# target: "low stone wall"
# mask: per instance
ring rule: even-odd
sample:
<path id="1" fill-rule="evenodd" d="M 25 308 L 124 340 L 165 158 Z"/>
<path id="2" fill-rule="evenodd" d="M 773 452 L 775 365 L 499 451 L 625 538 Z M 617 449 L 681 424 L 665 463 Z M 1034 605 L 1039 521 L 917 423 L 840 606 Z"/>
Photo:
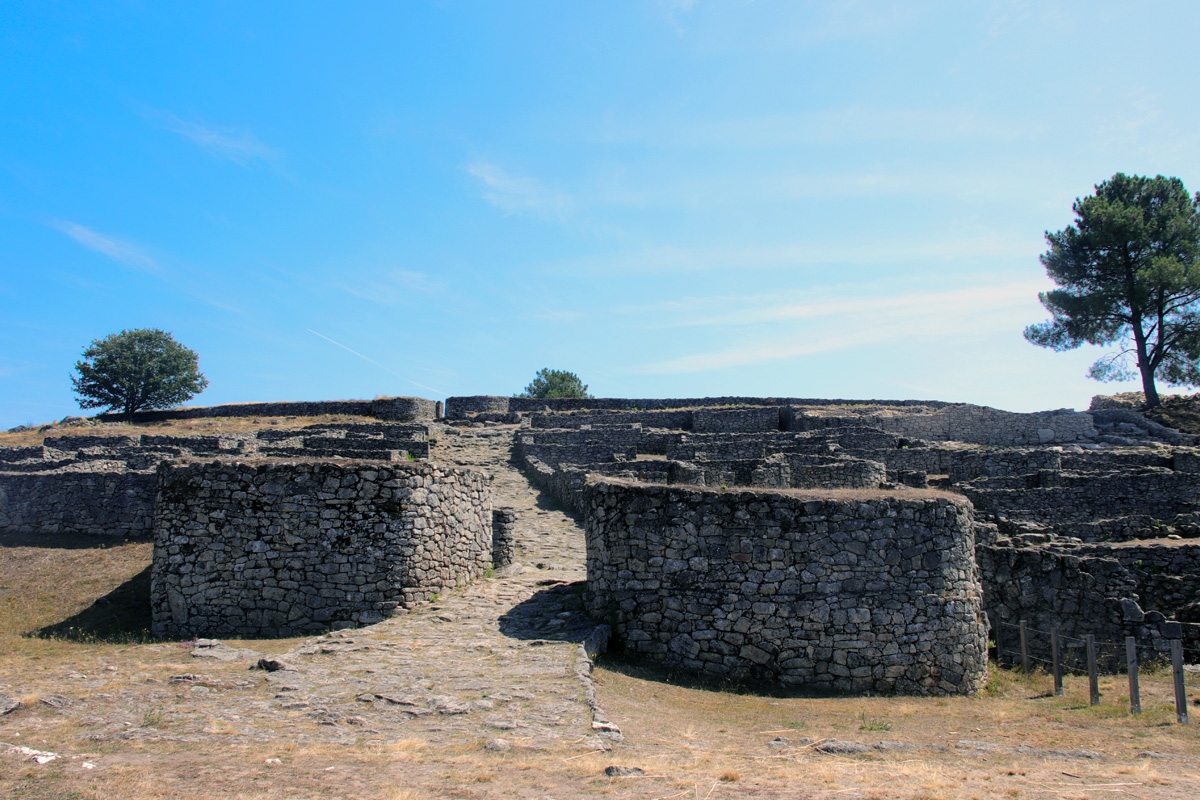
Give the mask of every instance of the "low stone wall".
<path id="1" fill-rule="evenodd" d="M 513 563 L 515 551 L 515 530 L 517 518 L 517 512 L 515 508 L 508 507 L 493 509 L 492 522 L 492 561 L 494 566 L 498 568 L 508 566 Z"/>
<path id="2" fill-rule="evenodd" d="M 997 477 L 959 485 L 977 510 L 1013 519 L 1056 526 L 1136 515 L 1148 515 L 1168 521 L 1177 515 L 1196 511 L 1200 505 L 1200 484 L 1193 474 L 1148 468 L 1138 473 L 1119 473 L 1100 475 L 1061 473 L 1048 470 L 1027 476 L 1009 476 L 1009 481 L 1026 481 L 1027 488 L 1004 486 L 1005 478 Z M 1041 485 L 1029 486 L 1029 481 L 1035 481 Z"/>
<path id="3" fill-rule="evenodd" d="M 771 406 L 759 407 L 708 409 L 696 409 L 693 413 L 693 429 L 698 433 L 712 433 L 777 431 L 781 430 L 780 408 Z"/>
<path id="4" fill-rule="evenodd" d="M 675 430 L 691 430 L 693 426 L 693 411 L 689 409 L 679 410 L 645 411 L 581 411 L 562 413 L 537 412 L 530 414 L 530 423 L 532 428 L 578 428 L 589 426 L 594 428 L 608 426 L 638 424 L 645 428 L 653 428 Z"/>
<path id="5" fill-rule="evenodd" d="M 1062 453 L 1058 450 L 1038 448 L 1034 449 L 1009 449 L 963 450 L 955 451 L 949 458 L 949 479 L 953 484 L 982 477 L 1024 475 L 1045 470 L 1062 470 Z"/>
<path id="6" fill-rule="evenodd" d="M 941 401 L 792 398 L 734 397 L 684 398 L 628 398 L 544 399 L 496 396 L 447 397 L 445 408 L 446 419 L 465 419 L 476 413 L 603 411 L 637 411 L 700 408 L 719 406 L 855 406 L 870 405 L 901 408 L 919 406 L 931 408 L 942 408 L 953 404 Z"/>
<path id="7" fill-rule="evenodd" d="M 714 491 L 610 481 L 592 481 L 587 488 L 586 518 L 588 584 L 586 603 L 593 616 L 610 624 L 625 649 L 654 661 L 713 676 L 756 679 L 837 691 L 966 695 L 981 687 L 986 672 L 986 635 L 980 586 L 976 575 L 970 506 L 960 498 L 941 493 Z"/>
<path id="8" fill-rule="evenodd" d="M 1097 653 L 1103 670 L 1120 671 L 1124 665 L 1124 637 L 1133 636 L 1137 641 L 1140 660 L 1146 660 L 1169 653 L 1171 639 L 1186 638 L 1188 646 L 1200 645 L 1200 627 L 1167 620 L 1148 593 L 1163 590 L 1150 572 L 1135 564 L 1134 549 L 1087 546 L 1025 546 L 1013 540 L 1000 539 L 996 545 L 978 545 L 975 555 L 979 563 L 987 614 L 1004 651 L 1005 662 L 1014 663 L 1019 652 L 1019 621 L 1026 620 L 1029 632 L 1027 644 L 1031 657 L 1048 663 L 1051 657 L 1050 631 L 1056 627 L 1064 638 L 1061 655 L 1065 664 L 1077 669 L 1084 665 L 1083 639 L 1090 633 L 1101 643 Z M 1149 608 L 1141 606 L 1143 595 Z"/>
<path id="9" fill-rule="evenodd" d="M 158 471 L 158 500 L 155 507 L 152 588 L 153 632 L 161 636 L 296 636 L 328 629 L 375 623 L 402 607 L 479 576 L 492 563 L 492 517 L 490 479 L 481 473 L 427 463 L 386 465 L 367 462 L 215 462 L 162 464 Z"/>
<path id="10" fill-rule="evenodd" d="M 60 469 L 55 471 L 16 474 L 0 472 L 0 531 L 41 535 L 80 534 L 127 538 L 147 537 L 151 530 L 156 484 L 154 472 L 97 471 L 74 469 Z"/>
<path id="11" fill-rule="evenodd" d="M 1132 576 L 1142 608 L 1146 611 L 1157 611 L 1168 617 L 1176 617 L 1183 609 L 1200 603 L 1200 545 L 1149 543 L 1116 547 L 1091 546 L 1079 548 L 1079 553 L 1094 557 L 1105 557 L 1117 560 Z"/>
<path id="12" fill-rule="evenodd" d="M 168 420 L 219 417 L 312 416 L 333 415 L 357 415 L 402 422 L 436 418 L 436 402 L 418 397 L 380 397 L 372 400 L 294 401 L 241 403 L 139 412 L 128 414 L 111 413 L 96 415 L 98 420 L 106 422 L 128 421 L 133 422 L 150 422 Z"/>
<path id="13" fill-rule="evenodd" d="M 930 440 L 1000 445 L 1047 444 L 1090 440 L 1097 436 L 1091 415 L 1067 409 L 1032 413 L 1013 413 L 987 407 L 963 404 L 949 406 L 927 414 L 897 414 L 880 416 L 878 421 L 883 428 L 907 436 Z"/>

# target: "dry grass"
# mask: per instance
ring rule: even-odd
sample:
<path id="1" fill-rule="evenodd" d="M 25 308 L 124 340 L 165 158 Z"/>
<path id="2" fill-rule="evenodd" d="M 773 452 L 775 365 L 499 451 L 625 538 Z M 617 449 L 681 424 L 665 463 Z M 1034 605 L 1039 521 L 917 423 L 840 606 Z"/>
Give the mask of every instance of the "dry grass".
<path id="1" fill-rule="evenodd" d="M 197 671 L 230 682 L 247 678 L 244 666 L 190 660 L 185 642 L 140 642 L 136 616 L 146 597 L 135 583 L 150 561 L 148 544 L 54 540 L 61 547 L 10 537 L 0 541 L 0 691 L 18 696 L 27 707 L 0 719 L 0 741 L 80 756 L 38 765 L 11 755 L 0 755 L 0 797 L 31 799 L 264 798 L 363 798 L 370 800 L 515 797 L 760 798 L 946 798 L 1125 797 L 1186 798 L 1200 796 L 1200 728 L 1175 725 L 1168 674 L 1142 676 L 1144 715 L 1128 716 L 1123 676 L 1102 678 L 1103 705 L 1088 706 L 1086 679 L 1069 677 L 1063 699 L 1050 695 L 1050 677 L 994 670 L 987 691 L 974 698 L 883 698 L 771 697 L 670 682 L 669 676 L 615 661 L 603 662 L 594 674 L 601 700 L 628 738 L 612 752 L 591 752 L 581 736 L 549 749 L 530 749 L 514 731 L 508 752 L 488 751 L 485 737 L 438 740 L 411 735 L 385 739 L 366 732 L 342 744 L 323 742 L 316 722 L 300 717 L 246 717 L 232 707 L 201 714 L 190 706 L 183 690 L 168 684 L 170 675 Z M 827 737 L 871 743 L 887 739 L 923 746 L 919 749 L 843 757 L 818 753 L 812 746 Z M 1090 749 L 1106 755 L 1101 761 L 955 749 L 960 739 L 1055 750 Z M 85 733 L 124 725 L 167 737 L 183 733 L 201 736 L 199 743 L 167 739 L 88 740 Z M 87 692 L 89 717 L 59 713 L 38 701 L 54 693 L 77 697 Z M 55 629 L 68 619 L 89 620 L 91 635 L 41 639 L 28 633 Z M 642 775 L 608 779 L 603 770 L 611 764 L 642 768 Z M 230 643 L 282 652 L 291 641 Z M 248 704 L 270 700 L 264 683 L 242 696 Z M 1137 758 L 1144 750 L 1170 754 L 1172 759 Z M 102 608 L 103 624 L 84 614 Z"/>
<path id="2" fill-rule="evenodd" d="M 321 424 L 352 422 L 380 422 L 376 418 L 352 415 L 217 417 L 143 423 L 109 423 L 87 422 L 75 424 L 48 423 L 30 430 L 0 432 L 0 447 L 32 446 L 42 444 L 46 436 L 81 435 L 106 436 L 125 436 L 145 433 L 182 436 L 208 436 L 252 432 L 266 427 L 299 428 Z"/>

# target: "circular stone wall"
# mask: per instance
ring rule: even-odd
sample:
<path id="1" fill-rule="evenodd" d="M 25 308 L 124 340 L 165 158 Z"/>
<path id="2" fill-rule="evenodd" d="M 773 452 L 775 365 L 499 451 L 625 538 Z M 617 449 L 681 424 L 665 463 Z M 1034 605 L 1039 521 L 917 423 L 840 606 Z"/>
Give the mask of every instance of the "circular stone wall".
<path id="1" fill-rule="evenodd" d="M 626 650 L 667 665 L 722 678 L 769 680 L 785 685 L 846 692 L 969 694 L 981 687 L 986 675 L 986 632 L 975 560 L 970 504 L 961 497 L 926 491 L 720 491 L 614 481 L 592 481 L 586 491 L 588 603 L 592 615 L 609 623 Z"/>

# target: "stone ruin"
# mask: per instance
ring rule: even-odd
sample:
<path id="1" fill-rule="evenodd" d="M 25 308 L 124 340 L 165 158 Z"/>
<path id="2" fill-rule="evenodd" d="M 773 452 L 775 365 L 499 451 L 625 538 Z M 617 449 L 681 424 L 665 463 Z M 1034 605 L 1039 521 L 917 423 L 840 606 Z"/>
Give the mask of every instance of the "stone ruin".
<path id="1" fill-rule="evenodd" d="M 490 479 L 478 472 L 430 464 L 264 460 L 260 461 L 164 462 L 158 469 L 158 494 L 154 520 L 155 549 L 152 570 L 152 630 L 156 635 L 186 638 L 193 636 L 293 636 L 376 623 L 393 614 L 397 608 L 428 599 L 441 588 L 452 587 L 481 576 L 491 564 L 492 518 Z"/>
<path id="2" fill-rule="evenodd" d="M 498 398 L 450 398 L 447 416 L 477 423 L 521 422 L 514 451 L 530 478 L 585 519 L 589 537 L 613 538 L 611 523 L 598 524 L 593 498 L 606 483 L 624 485 L 621 496 L 686 490 L 692 503 L 729 510 L 705 491 L 760 492 L 764 503 L 781 503 L 789 490 L 818 491 L 832 503 L 843 490 L 869 491 L 872 503 L 892 503 L 931 487 L 969 505 L 972 568 L 977 572 L 992 638 L 1007 635 L 1009 649 L 1019 619 L 1044 632 L 1055 627 L 1066 637 L 1120 641 L 1126 636 L 1137 636 L 1143 659 L 1167 652 L 1173 638 L 1200 647 L 1200 545 L 1187 541 L 1200 536 L 1200 489 L 1197 438 L 1165 428 L 1128 409 L 1017 414 L 982 407 L 939 403 L 734 398 L 700 401 L 539 401 Z M 622 574 L 627 596 L 591 593 L 593 614 L 612 620 L 617 635 L 637 635 L 625 645 L 673 667 L 791 681 L 788 648 L 763 664 L 723 652 L 722 668 L 708 651 L 716 604 L 692 603 L 665 615 L 659 585 L 647 590 L 646 565 L 630 546 L 589 549 L 589 574 Z M 778 597 L 758 597 L 756 574 L 732 603 L 780 605 Z M 676 553 L 707 547 L 701 534 L 690 532 L 670 540 Z M 842 687 L 867 678 L 861 673 L 803 680 Z M 791 515 L 781 529 L 803 541 L 808 522 Z M 622 535 L 638 541 L 661 533 L 632 522 Z M 904 593 L 903 584 L 864 590 L 866 598 Z M 710 514 L 721 531 L 743 527 L 723 512 Z M 1029 646 L 1034 657 L 1049 658 L 1048 641 L 1033 638 Z M 933 691 L 950 691 L 930 673 L 918 680 Z M 678 638 L 679 625 L 700 625 L 687 633 L 702 650 Z M 649 563 L 668 586 L 664 564 L 678 555 Z M 848 500 L 838 516 L 852 520 L 858 506 Z M 875 617 L 858 630 L 875 636 Z M 788 603 L 804 603 L 800 595 L 788 594 Z"/>
<path id="3" fill-rule="evenodd" d="M 152 535 L 158 464 L 165 461 L 200 458 L 229 459 L 366 459 L 396 462 L 429 456 L 429 423 L 326 423 L 297 429 L 272 429 L 216 436 L 180 436 L 151 434 L 47 436 L 41 446 L 0 448 L 0 530 L 39 535 L 78 534 L 137 538 Z"/>
<path id="4" fill-rule="evenodd" d="M 1068 636 L 1137 637 L 1145 657 L 1165 651 L 1176 638 L 1200 646 L 1200 550 L 1200 458 L 1196 438 L 1157 425 L 1127 408 L 1016 414 L 964 404 L 774 398 L 533 400 L 520 397 L 448 398 L 444 418 L 336 424 L 217 437 L 51 437 L 39 448 L 0 448 L 0 530 L 155 537 L 154 628 L 163 635 L 285 635 L 369 623 L 513 558 L 513 514 L 492 507 L 484 476 L 428 461 L 430 435 L 444 425 L 513 426 L 513 455 L 532 481 L 582 518 L 588 540 L 588 610 L 612 627 L 617 645 L 667 666 L 713 676 L 844 691 L 970 693 L 985 676 L 987 640 L 1021 619 Z"/>

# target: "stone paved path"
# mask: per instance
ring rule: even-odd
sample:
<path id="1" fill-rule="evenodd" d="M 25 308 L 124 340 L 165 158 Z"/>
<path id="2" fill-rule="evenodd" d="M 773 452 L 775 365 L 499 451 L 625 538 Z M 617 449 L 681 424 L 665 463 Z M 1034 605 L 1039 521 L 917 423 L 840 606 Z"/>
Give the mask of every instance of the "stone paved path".
<path id="1" fill-rule="evenodd" d="M 116 665 L 63 666 L 39 675 L 38 688 L 49 688 L 61 702 L 42 701 L 21 719 L 25 737 L 52 736 L 61 725 L 74 727 L 74 735 L 90 741 L 147 741 L 259 743 L 269 748 L 291 744 L 388 743 L 413 737 L 434 746 L 489 742 L 492 748 L 571 746 L 604 750 L 619 733 L 596 728 L 588 696 L 588 664 L 579 644 L 598 627 L 583 613 L 584 543 L 582 530 L 571 517 L 542 503 L 539 494 L 509 462 L 514 426 L 440 430 L 434 459 L 479 469 L 493 476 L 494 504 L 517 508 L 515 563 L 498 574 L 444 593 L 440 598 L 370 627 L 335 632 L 296 643 L 259 640 L 232 645 L 216 642 L 150 644 L 131 647 Z M 288 668 L 267 672 L 248 669 L 264 656 L 282 661 Z M 1 685 L 0 692 L 28 691 L 30 687 Z"/>
<path id="2" fill-rule="evenodd" d="M 593 734 L 584 685 L 576 675 L 578 644 L 597 626 L 582 612 L 581 595 L 585 576 L 583 533 L 574 520 L 560 511 L 539 505 L 539 494 L 509 462 L 513 427 L 488 429 L 444 429 L 439 435 L 433 459 L 481 469 L 493 476 L 494 504 L 517 508 L 516 562 L 498 575 L 444 594 L 438 601 L 362 630 L 331 632 L 278 657 L 294 669 L 271 673 L 267 679 L 276 691 L 269 713 L 292 712 L 327 724 L 326 738 L 356 738 L 365 731 L 418 733 L 433 743 L 466 734 L 536 747 L 569 738 L 591 747 L 603 746 Z"/>

